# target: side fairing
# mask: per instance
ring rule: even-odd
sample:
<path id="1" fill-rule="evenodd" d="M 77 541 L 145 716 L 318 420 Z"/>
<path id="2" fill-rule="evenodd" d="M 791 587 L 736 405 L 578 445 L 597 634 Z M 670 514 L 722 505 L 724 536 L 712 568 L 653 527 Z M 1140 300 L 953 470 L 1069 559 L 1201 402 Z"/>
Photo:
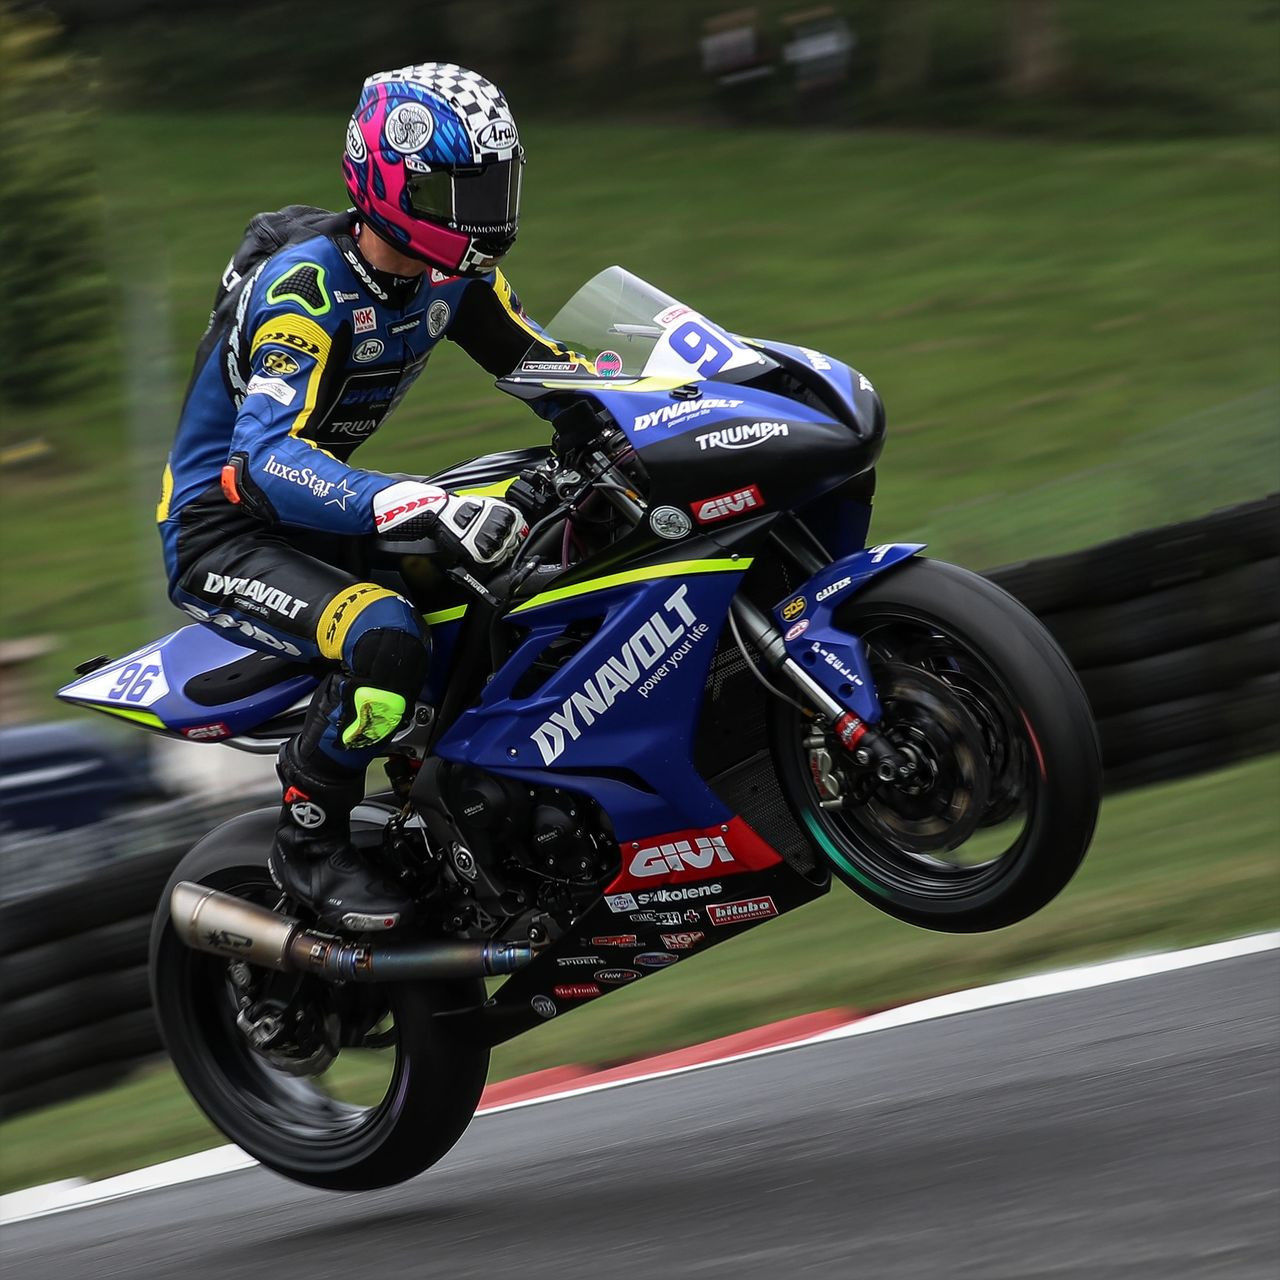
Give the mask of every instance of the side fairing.
<path id="1" fill-rule="evenodd" d="M 693 737 L 706 675 L 731 600 L 750 561 L 729 559 L 669 563 L 630 571 L 536 597 L 509 617 L 530 629 L 474 707 L 463 714 L 436 746 L 439 756 L 544 785 L 558 785 L 591 795 L 611 818 L 618 840 L 721 824 L 732 816 L 697 774 L 692 763 Z M 555 639 L 596 629 L 562 665 L 542 679 L 530 670 Z"/>

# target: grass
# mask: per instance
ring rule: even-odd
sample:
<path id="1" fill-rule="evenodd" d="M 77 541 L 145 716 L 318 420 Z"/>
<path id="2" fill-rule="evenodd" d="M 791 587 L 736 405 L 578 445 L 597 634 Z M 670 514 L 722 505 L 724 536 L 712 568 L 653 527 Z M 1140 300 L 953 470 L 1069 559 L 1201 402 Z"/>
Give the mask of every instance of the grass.
<path id="1" fill-rule="evenodd" d="M 890 434 L 880 469 L 877 537 L 928 536 L 936 552 L 981 568 L 1174 518 L 1275 487 L 1280 467 L 1274 432 L 1280 326 L 1280 154 L 1266 137 L 1205 142 L 1065 143 L 899 134 L 799 134 L 593 124 L 577 127 L 531 122 L 525 133 L 531 156 L 523 231 L 509 270 L 533 314 L 546 319 L 587 276 L 617 260 L 740 332 L 785 337 L 844 356 L 874 379 L 889 408 Z M 293 200 L 337 203 L 339 129 L 327 115 L 228 115 L 105 116 L 97 138 L 111 237 L 124 357 L 118 374 L 75 402 L 8 415 L 0 443 L 42 438 L 52 447 L 46 459 L 6 469 L 6 503 L 0 518 L 7 563 L 0 623 L 3 634 L 51 633 L 56 648 L 33 672 L 36 695 L 49 696 L 75 660 L 105 649 L 118 653 L 177 621 L 163 597 L 151 511 L 180 396 L 217 277 L 250 214 Z M 425 472 L 463 456 L 545 438 L 545 428 L 447 343 L 394 420 L 358 457 L 362 465 Z"/>
<path id="2" fill-rule="evenodd" d="M 1037 970 L 1120 954 L 1195 944 L 1275 926 L 1280 919 L 1280 885 L 1275 858 L 1280 832 L 1276 758 L 1270 757 L 1186 781 L 1107 799 L 1095 844 L 1080 874 L 1056 901 L 1030 921 L 989 935 L 955 936 L 922 932 L 881 915 L 837 885 L 827 897 L 718 949 L 601 1000 L 503 1046 L 493 1055 L 493 1080 L 566 1062 L 611 1063 L 721 1035 L 771 1020 L 831 1007 L 868 1009 Z M 0 1191 L 74 1175 L 97 1178 L 223 1142 L 194 1108 L 168 1065 L 156 1065 L 113 1089 L 0 1124 Z"/>

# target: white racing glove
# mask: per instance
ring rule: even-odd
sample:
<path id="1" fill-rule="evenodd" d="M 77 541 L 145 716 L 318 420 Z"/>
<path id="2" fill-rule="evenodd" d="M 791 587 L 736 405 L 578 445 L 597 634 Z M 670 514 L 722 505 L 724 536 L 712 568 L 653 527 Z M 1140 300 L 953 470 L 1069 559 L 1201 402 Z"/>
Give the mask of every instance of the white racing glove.
<path id="1" fill-rule="evenodd" d="M 449 550 L 459 553 L 475 564 L 488 567 L 500 565 L 511 556 L 528 529 L 523 516 L 514 506 L 495 498 L 452 494 L 436 486 L 416 481 L 399 481 L 374 494 L 373 507 L 375 527 L 378 534 L 391 540 L 410 540 L 429 535 Z"/>

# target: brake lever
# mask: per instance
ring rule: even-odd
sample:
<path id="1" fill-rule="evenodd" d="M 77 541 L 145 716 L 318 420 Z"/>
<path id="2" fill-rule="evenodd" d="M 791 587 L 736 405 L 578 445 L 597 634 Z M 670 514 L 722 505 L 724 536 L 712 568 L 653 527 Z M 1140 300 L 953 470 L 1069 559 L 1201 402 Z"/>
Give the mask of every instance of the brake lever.
<path id="1" fill-rule="evenodd" d="M 461 587 L 493 609 L 499 609 L 503 602 L 489 590 L 487 586 L 460 564 L 454 564 L 445 569 L 445 575 Z"/>

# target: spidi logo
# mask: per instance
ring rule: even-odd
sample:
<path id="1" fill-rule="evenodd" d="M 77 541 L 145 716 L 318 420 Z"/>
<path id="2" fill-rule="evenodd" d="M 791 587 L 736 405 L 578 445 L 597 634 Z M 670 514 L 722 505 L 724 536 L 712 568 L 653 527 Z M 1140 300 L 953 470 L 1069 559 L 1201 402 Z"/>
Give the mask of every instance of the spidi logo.
<path id="1" fill-rule="evenodd" d="M 575 741 L 645 675 L 678 645 L 698 619 L 686 600 L 688 585 L 683 583 L 666 600 L 623 644 L 619 652 L 600 665 L 594 674 L 533 732 L 531 739 L 538 748 L 545 764 L 551 764 L 562 754 L 570 741 Z"/>

